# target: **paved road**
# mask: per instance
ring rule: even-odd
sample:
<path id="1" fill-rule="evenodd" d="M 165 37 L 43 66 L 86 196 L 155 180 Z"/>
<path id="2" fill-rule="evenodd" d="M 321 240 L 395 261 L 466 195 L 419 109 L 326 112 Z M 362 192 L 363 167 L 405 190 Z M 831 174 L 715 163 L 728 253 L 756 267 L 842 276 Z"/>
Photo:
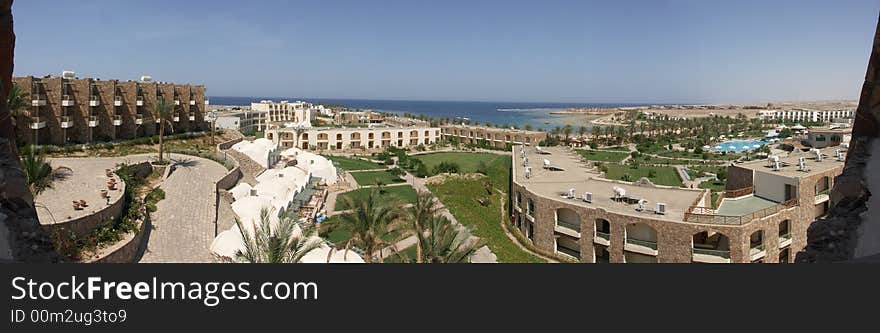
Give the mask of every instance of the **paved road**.
<path id="1" fill-rule="evenodd" d="M 166 193 L 166 199 L 159 202 L 158 209 L 153 220 L 153 229 L 150 234 L 147 250 L 140 262 L 147 263 L 194 263 L 214 261 L 209 248 L 215 234 L 215 182 L 224 176 L 228 170 L 216 162 L 191 156 L 173 155 L 173 159 L 189 162 L 178 165 L 176 169 L 161 186 Z"/>

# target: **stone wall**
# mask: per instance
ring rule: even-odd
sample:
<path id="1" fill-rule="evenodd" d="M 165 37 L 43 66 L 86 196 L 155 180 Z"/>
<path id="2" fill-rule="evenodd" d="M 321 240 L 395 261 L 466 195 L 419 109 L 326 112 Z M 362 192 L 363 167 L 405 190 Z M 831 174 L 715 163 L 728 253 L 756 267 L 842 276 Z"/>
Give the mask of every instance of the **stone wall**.
<path id="1" fill-rule="evenodd" d="M 728 171 L 725 190 L 736 190 L 754 186 L 753 185 L 753 170 L 734 165 L 728 167 L 727 171 Z"/>
<path id="2" fill-rule="evenodd" d="M 56 230 L 70 231 L 78 238 L 84 237 L 90 234 L 96 229 L 104 225 L 112 223 L 119 217 L 125 204 L 124 195 L 122 195 L 108 206 L 102 207 L 91 214 L 74 219 L 52 224 L 42 224 L 41 227 L 46 233 L 51 234 Z M 120 180 L 119 185 L 119 191 L 123 193 L 127 184 Z M 103 203 L 93 203 L 93 205 L 104 204 Z"/>
<path id="3" fill-rule="evenodd" d="M 149 230 L 151 230 L 151 222 L 149 218 L 142 223 L 138 231 L 133 234 L 127 234 L 122 241 L 102 250 L 98 257 L 87 261 L 87 263 L 136 263 L 143 252 L 146 248 L 148 238 Z"/>

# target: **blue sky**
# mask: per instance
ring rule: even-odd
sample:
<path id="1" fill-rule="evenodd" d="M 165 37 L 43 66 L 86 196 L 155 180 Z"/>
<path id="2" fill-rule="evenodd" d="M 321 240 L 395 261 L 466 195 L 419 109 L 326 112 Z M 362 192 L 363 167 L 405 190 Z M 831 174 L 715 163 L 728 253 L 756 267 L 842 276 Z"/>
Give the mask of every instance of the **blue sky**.
<path id="1" fill-rule="evenodd" d="M 276 96 L 332 98 L 560 102 L 731 102 L 856 99 L 863 79 L 880 8 L 880 1 L 856 0 L 834 1 L 789 0 L 767 1 L 652 0 L 638 1 L 431 1 L 409 0 L 294 1 L 168 0 L 134 1 L 102 0 L 20 0 L 13 3 L 17 36 L 15 75 L 57 75 L 63 70 L 75 70 L 80 77 L 134 79 L 146 73 L 158 80 L 206 84 L 210 96 Z"/>

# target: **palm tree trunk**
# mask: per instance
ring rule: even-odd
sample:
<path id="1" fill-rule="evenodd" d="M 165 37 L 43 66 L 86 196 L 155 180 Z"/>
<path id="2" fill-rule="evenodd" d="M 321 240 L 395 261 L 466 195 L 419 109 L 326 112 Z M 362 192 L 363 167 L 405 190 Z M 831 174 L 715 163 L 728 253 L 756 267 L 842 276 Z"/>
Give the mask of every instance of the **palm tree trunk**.
<path id="1" fill-rule="evenodd" d="M 164 119 L 162 119 L 161 121 L 160 119 L 159 140 L 159 159 L 158 159 L 160 166 L 163 162 L 163 152 L 164 144 L 163 140 L 164 132 Z"/>

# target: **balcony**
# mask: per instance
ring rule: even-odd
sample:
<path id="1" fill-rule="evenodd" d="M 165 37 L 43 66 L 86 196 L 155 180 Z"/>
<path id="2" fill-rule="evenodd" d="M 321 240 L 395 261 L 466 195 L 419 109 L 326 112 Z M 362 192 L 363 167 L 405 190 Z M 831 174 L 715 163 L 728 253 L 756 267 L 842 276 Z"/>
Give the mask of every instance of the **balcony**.
<path id="1" fill-rule="evenodd" d="M 632 252 L 648 255 L 655 256 L 658 254 L 657 247 L 657 243 L 653 241 L 650 241 L 628 238 L 625 241 L 625 250 Z"/>
<path id="2" fill-rule="evenodd" d="M 31 117 L 30 129 L 37 130 L 41 129 L 46 127 L 46 123 L 44 119 L 42 119 L 39 117 Z"/>
<path id="3" fill-rule="evenodd" d="M 136 106 L 140 106 L 139 107 L 144 105 L 144 97 L 142 96 L 137 96 L 136 102 Z"/>
<path id="4" fill-rule="evenodd" d="M 89 102 L 89 106 L 91 107 L 95 107 L 100 106 L 100 101 L 97 96 L 91 96 Z"/>
<path id="5" fill-rule="evenodd" d="M 189 102 L 189 105 L 194 106 L 196 105 L 196 100 L 191 99 Z"/>
<path id="6" fill-rule="evenodd" d="M 115 107 L 119 107 L 123 105 L 123 101 L 122 96 L 115 96 L 114 99 L 114 105 Z"/>
<path id="7" fill-rule="evenodd" d="M 595 234 L 594 239 L 594 243 L 600 244 L 602 245 L 609 246 L 610 244 L 610 233 L 603 232 L 599 231 L 596 231 Z"/>
<path id="8" fill-rule="evenodd" d="M 44 96 L 35 96 L 32 100 L 32 106 L 37 107 L 41 106 L 45 106 L 47 105 L 47 101 Z"/>
<path id="9" fill-rule="evenodd" d="M 830 200 L 830 189 L 826 188 L 826 189 L 818 191 L 817 192 L 814 199 L 814 204 L 820 204 L 826 202 Z"/>
<path id="10" fill-rule="evenodd" d="M 693 253 L 692 258 L 693 262 L 706 263 L 730 263 L 730 251 L 728 250 L 703 249 L 699 248 L 693 248 Z"/>
<path id="11" fill-rule="evenodd" d="M 74 122 L 72 120 L 69 116 L 61 116 L 61 120 L 60 125 L 62 129 L 72 128 L 74 126 Z"/>
<path id="12" fill-rule="evenodd" d="M 554 228 L 555 232 L 576 238 L 581 238 L 580 227 L 578 223 L 561 220 L 557 220 Z"/>
<path id="13" fill-rule="evenodd" d="M 207 99 L 206 98 L 204 103 L 206 106 L 209 105 L 209 100 Z"/>
<path id="14" fill-rule="evenodd" d="M 557 252 L 558 254 L 562 254 L 577 260 L 580 259 L 580 251 L 561 246 L 557 246 Z"/>
<path id="15" fill-rule="evenodd" d="M 174 104 L 175 106 L 179 106 L 181 102 L 179 99 L 174 99 Z"/>
<path id="16" fill-rule="evenodd" d="M 750 246 L 750 250 L 749 252 L 751 260 L 753 261 L 765 256 L 766 254 L 765 248 L 764 244 L 753 244 Z"/>
<path id="17" fill-rule="evenodd" d="M 89 116 L 88 126 L 92 128 L 96 127 L 99 125 L 99 121 L 97 116 Z"/>
<path id="18" fill-rule="evenodd" d="M 195 113 L 192 113 L 192 112 L 188 114 L 188 117 L 189 121 L 195 121 L 196 117 L 195 119 Z"/>
<path id="19" fill-rule="evenodd" d="M 180 119 L 179 115 L 174 115 L 173 117 L 173 121 L 175 122 L 179 122 L 180 120 Z"/>
<path id="20" fill-rule="evenodd" d="M 143 123 L 143 115 L 141 114 L 137 114 L 135 120 L 135 124 L 138 125 L 142 125 Z"/>
<path id="21" fill-rule="evenodd" d="M 783 248 L 791 245 L 792 241 L 792 237 L 790 233 L 786 233 L 779 236 L 779 248 Z"/>
<path id="22" fill-rule="evenodd" d="M 116 126 L 121 126 L 123 122 L 122 117 L 121 115 L 114 115 L 113 120 L 113 125 Z"/>
<path id="23" fill-rule="evenodd" d="M 75 106 L 75 102 L 72 96 L 68 95 L 63 95 L 62 98 L 62 106 L 65 107 L 70 107 Z"/>

